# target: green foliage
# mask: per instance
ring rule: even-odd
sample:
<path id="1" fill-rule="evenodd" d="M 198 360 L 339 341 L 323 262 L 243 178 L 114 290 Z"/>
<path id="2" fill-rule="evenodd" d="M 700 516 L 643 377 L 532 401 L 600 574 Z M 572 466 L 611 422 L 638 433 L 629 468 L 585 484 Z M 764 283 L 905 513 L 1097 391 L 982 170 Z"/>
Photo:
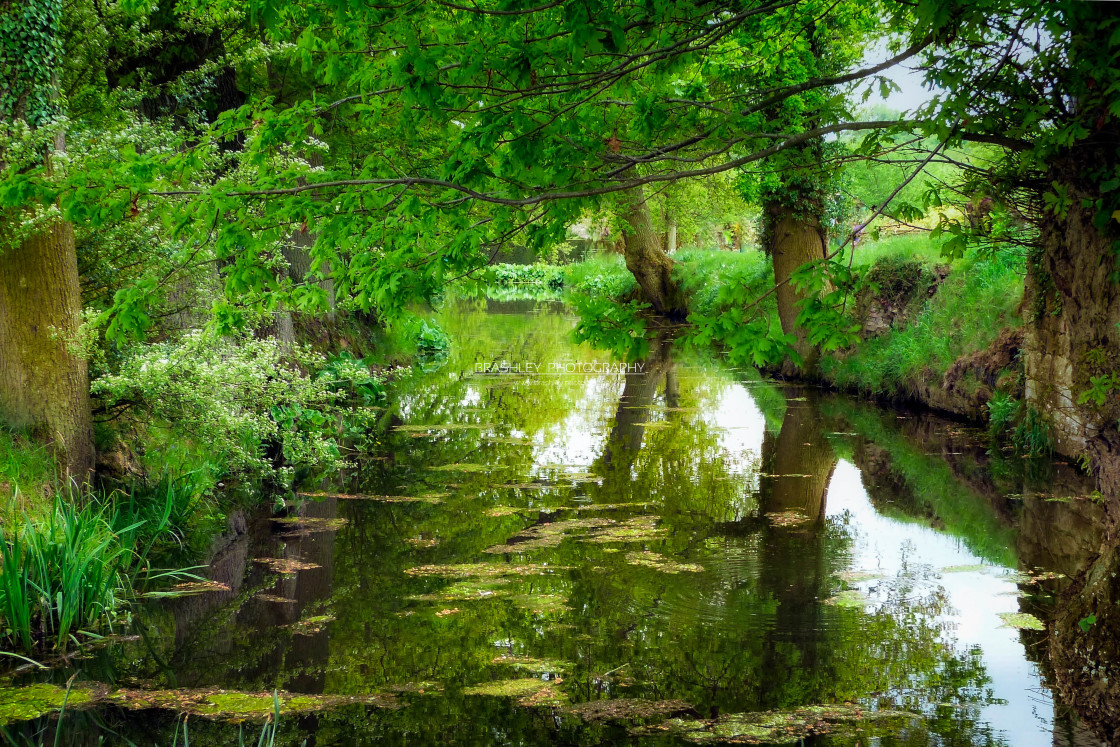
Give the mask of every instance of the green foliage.
<path id="1" fill-rule="evenodd" d="M 419 361 L 426 367 L 438 367 L 447 359 L 452 343 L 450 336 L 437 324 L 427 319 L 419 319 L 415 335 Z"/>
<path id="2" fill-rule="evenodd" d="M 1052 426 L 1048 418 L 1030 404 L 1021 402 L 1003 393 L 995 392 L 988 403 L 989 421 L 989 434 L 994 438 L 1006 438 L 1018 454 L 1030 457 L 1043 457 L 1052 456 L 1054 448 Z"/>
<path id="3" fill-rule="evenodd" d="M 628 361 L 642 360 L 649 351 L 646 323 L 641 313 L 648 306 L 635 301 L 623 303 L 608 297 L 580 294 L 571 297 L 572 304 L 580 317 L 572 334 L 574 342 L 589 342 L 593 347 L 610 351 L 622 359 Z"/>
<path id="4" fill-rule="evenodd" d="M 382 403 L 386 397 L 383 377 L 374 373 L 363 359 L 355 357 L 346 350 L 328 357 L 319 370 L 318 378 L 325 383 L 335 395 L 337 401 L 349 404 L 369 406 Z"/>
<path id="5" fill-rule="evenodd" d="M 564 288 L 565 280 L 564 268 L 558 266 L 541 264 L 524 265 L 500 264 L 492 267 L 487 274 L 487 281 L 499 287 L 505 287 L 525 285 L 540 286 L 553 291 L 559 291 Z"/>
<path id="6" fill-rule="evenodd" d="M 994 438 L 999 437 L 1013 429 L 1019 414 L 1021 403 L 1013 397 L 1005 393 L 996 391 L 987 404 L 988 414 L 988 424 L 989 434 Z"/>
<path id="7" fill-rule="evenodd" d="M 7 124 L 22 118 L 33 128 L 48 124 L 58 116 L 60 110 L 57 92 L 59 70 L 63 57 L 62 38 L 63 3 L 59 0 L 33 0 L 26 2 L 6 4 L 0 12 L 0 120 Z"/>
<path id="8" fill-rule="evenodd" d="M 796 325 L 806 331 L 806 341 L 825 352 L 831 352 L 851 346 L 859 340 L 860 325 L 849 312 L 849 301 L 856 291 L 858 275 L 854 274 L 844 263 L 833 260 L 822 260 L 804 265 L 791 273 L 790 282 L 804 297 L 799 303 L 799 310 Z"/>
<path id="9" fill-rule="evenodd" d="M 621 298 L 636 289 L 636 283 L 632 274 L 627 270 L 622 255 L 608 254 L 589 258 L 579 263 L 569 265 L 564 267 L 565 289 L 590 296 Z"/>
<path id="10" fill-rule="evenodd" d="M 690 322 L 695 326 L 688 334 L 689 342 L 696 345 L 716 344 L 724 350 L 732 364 L 759 367 L 778 364 L 789 355 L 797 356 L 792 347 L 795 338 L 783 334 L 777 316 L 777 308 L 773 294 L 762 298 L 773 285 L 773 273 L 770 264 L 761 252 L 732 253 L 724 252 L 681 252 L 679 270 L 682 285 L 690 297 Z"/>

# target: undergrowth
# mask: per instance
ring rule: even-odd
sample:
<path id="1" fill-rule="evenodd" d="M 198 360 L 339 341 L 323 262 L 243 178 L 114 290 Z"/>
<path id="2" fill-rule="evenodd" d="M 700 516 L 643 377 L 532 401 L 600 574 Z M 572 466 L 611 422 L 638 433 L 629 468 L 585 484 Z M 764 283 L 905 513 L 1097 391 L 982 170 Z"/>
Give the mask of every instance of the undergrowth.
<path id="1" fill-rule="evenodd" d="M 969 258 L 957 262 L 932 297 L 925 299 L 903 326 L 895 326 L 881 335 L 864 341 L 851 350 L 822 358 L 821 374 L 837 386 L 877 394 L 892 396 L 915 395 L 923 386 L 939 384 L 948 368 L 963 355 L 987 348 L 1005 327 L 1021 324 L 1017 310 L 1023 295 L 1023 268 L 1015 258 L 994 257 L 989 259 Z"/>

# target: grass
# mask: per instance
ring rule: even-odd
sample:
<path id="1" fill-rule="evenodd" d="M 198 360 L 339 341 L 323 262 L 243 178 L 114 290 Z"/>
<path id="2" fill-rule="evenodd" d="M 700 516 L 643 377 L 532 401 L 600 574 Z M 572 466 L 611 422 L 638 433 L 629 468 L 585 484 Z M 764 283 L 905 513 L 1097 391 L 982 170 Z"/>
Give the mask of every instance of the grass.
<path id="1" fill-rule="evenodd" d="M 565 288 L 585 293 L 615 297 L 624 295 L 636 286 L 633 276 L 626 267 L 622 254 L 598 254 L 590 257 L 581 262 L 564 266 Z"/>
<path id="2" fill-rule="evenodd" d="M 853 249 L 849 246 L 835 258 L 839 261 L 846 262 L 851 258 L 853 267 L 865 267 L 873 265 L 884 258 L 897 258 L 916 259 L 929 264 L 943 263 L 941 256 L 941 242 L 929 239 L 929 234 L 923 232 L 891 235 L 884 235 L 877 242 L 866 239 Z M 854 250 L 854 259 L 851 255 Z"/>
<path id="3" fill-rule="evenodd" d="M 41 502 L 54 495 L 57 471 L 55 463 L 45 447 L 36 445 L 22 432 L 0 425 L 0 498 L 12 498 L 18 494 L 30 503 Z"/>
<path id="4" fill-rule="evenodd" d="M 57 497 L 46 517 L 34 518 L 25 514 L 23 524 L 16 530 L 0 528 L 0 615 L 5 625 L 8 642 L 24 652 L 45 650 L 48 641 L 63 650 L 82 630 L 93 630 L 112 619 L 119 606 L 120 596 L 126 585 L 125 574 L 131 564 L 130 551 L 123 547 L 113 529 L 105 507 L 95 505 L 79 507 Z"/>
<path id="5" fill-rule="evenodd" d="M 180 544 L 176 529 L 190 523 L 193 512 L 189 480 L 163 482 L 145 495 L 114 493 L 107 496 L 78 496 L 77 490 L 57 492 L 48 508 L 34 515 L 24 510 L 0 527 L 0 638 L 5 648 L 31 654 L 65 650 L 82 638 L 112 628 L 115 619 L 139 590 L 167 579 L 189 577 L 186 571 L 153 572 L 151 562 L 161 548 Z M 20 503 L 18 492 L 13 500 Z"/>
<path id="6" fill-rule="evenodd" d="M 1023 293 L 1023 269 L 1020 262 L 1012 258 L 995 257 L 990 259 L 967 258 L 954 264 L 952 272 L 931 298 L 923 299 L 908 323 L 862 343 L 845 354 L 825 357 L 821 363 L 822 374 L 837 386 L 879 394 L 908 396 L 915 394 L 924 385 L 938 385 L 948 368 L 961 356 L 987 348 L 1005 327 L 1019 325 L 1021 321 L 1017 312 Z M 877 251 L 879 261 L 893 255 Z"/>

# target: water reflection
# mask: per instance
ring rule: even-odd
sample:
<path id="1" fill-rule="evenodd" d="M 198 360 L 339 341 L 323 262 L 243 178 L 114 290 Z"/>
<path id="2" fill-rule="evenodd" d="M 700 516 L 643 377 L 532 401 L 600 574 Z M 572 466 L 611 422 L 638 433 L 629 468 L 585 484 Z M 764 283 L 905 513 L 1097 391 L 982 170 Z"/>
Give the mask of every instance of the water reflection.
<path id="1" fill-rule="evenodd" d="M 458 343 L 445 366 L 398 383 L 385 450 L 349 473 L 304 486 L 304 492 L 328 495 L 292 505 L 300 517 L 346 523 L 253 524 L 218 565 L 230 591 L 152 608 L 145 639 L 109 650 L 99 676 L 122 683 L 335 694 L 399 693 L 399 710 L 346 709 L 288 721 L 284 738 L 294 744 L 313 734 L 317 744 L 391 743 L 599 743 L 627 738 L 621 726 L 581 722 L 559 704 L 619 698 L 688 701 L 679 713 L 694 718 L 831 703 L 911 710 L 919 717 L 876 734 L 879 744 L 1064 744 L 1076 727 L 1057 710 L 1040 669 L 1039 636 L 1002 626 L 1001 613 L 1044 610 L 1057 587 L 1023 583 L 1014 571 L 1043 565 L 1075 568 L 1083 551 L 1071 540 L 1091 518 L 1037 496 L 1014 469 L 993 470 L 982 446 L 951 422 L 910 417 L 811 390 L 758 381 L 662 340 L 654 341 L 641 373 L 489 374 L 497 362 L 603 361 L 602 354 L 567 342 L 572 320 L 552 305 L 470 301 L 448 305 L 438 319 Z M 170 742 L 171 721 L 151 712 L 106 712 L 117 729 Z M 220 743 L 234 733 L 217 723 L 191 743 Z M 509 680 L 521 682 L 513 697 L 474 694 Z M 1067 542 L 1046 535 L 1053 524 L 1068 527 Z M 92 740 L 99 730 L 86 724 L 76 733 Z"/>

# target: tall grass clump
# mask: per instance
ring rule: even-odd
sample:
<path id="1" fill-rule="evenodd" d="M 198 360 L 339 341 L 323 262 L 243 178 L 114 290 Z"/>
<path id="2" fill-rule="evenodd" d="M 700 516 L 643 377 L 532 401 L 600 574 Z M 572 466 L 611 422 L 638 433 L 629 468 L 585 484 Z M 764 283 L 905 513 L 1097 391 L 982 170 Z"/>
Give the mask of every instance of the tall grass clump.
<path id="1" fill-rule="evenodd" d="M 837 260 L 844 263 L 851 262 L 854 267 L 866 267 L 874 265 L 884 258 L 901 258 L 909 260 L 918 260 L 931 265 L 942 261 L 941 249 L 943 242 L 931 239 L 928 233 L 903 233 L 905 234 L 884 235 L 875 241 L 863 240 L 853 248 L 850 244 L 837 256 Z"/>
<path id="2" fill-rule="evenodd" d="M 163 495 L 163 507 L 142 509 L 134 502 L 126 502 L 119 496 L 75 502 L 59 493 L 48 509 L 34 516 L 23 511 L 0 528 L 0 641 L 6 649 L 34 653 L 55 650 L 64 651 L 82 635 L 94 634 L 112 626 L 139 588 L 163 578 L 177 578 L 189 575 L 184 571 L 153 573 L 148 562 L 155 546 L 173 535 L 175 513 L 180 504 L 172 490 Z"/>

